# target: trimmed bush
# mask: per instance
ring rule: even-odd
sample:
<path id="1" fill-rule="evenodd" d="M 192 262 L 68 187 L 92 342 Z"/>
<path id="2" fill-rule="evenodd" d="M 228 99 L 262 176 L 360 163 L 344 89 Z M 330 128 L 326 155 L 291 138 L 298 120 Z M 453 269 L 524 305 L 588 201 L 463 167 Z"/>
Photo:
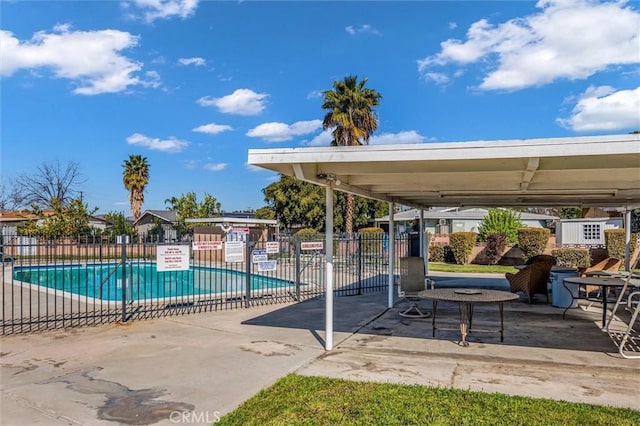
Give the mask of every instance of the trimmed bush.
<path id="1" fill-rule="evenodd" d="M 487 257 L 488 261 L 490 265 L 496 265 L 499 261 L 504 250 L 505 250 L 507 243 L 507 234 L 500 232 L 498 233 L 492 233 L 487 236 L 487 240 L 485 248 L 485 253 Z"/>
<path id="2" fill-rule="evenodd" d="M 384 235 L 384 230 L 380 228 L 374 227 L 370 227 L 357 230 L 360 235 L 361 248 L 362 252 L 369 254 L 374 253 L 378 253 L 382 252 L 382 246 Z"/>
<path id="3" fill-rule="evenodd" d="M 455 232 L 450 234 L 450 245 L 456 264 L 467 264 L 477 238 L 477 233 L 473 232 Z"/>
<path id="4" fill-rule="evenodd" d="M 522 257 L 525 262 L 533 256 L 543 254 L 548 242 L 550 234 L 550 230 L 545 228 L 521 228 L 518 232 L 518 246 L 522 252 Z"/>
<path id="5" fill-rule="evenodd" d="M 625 229 L 604 229 L 605 245 L 608 256 L 619 259 L 625 259 Z M 631 233 L 630 249 L 632 254 L 636 250 L 638 235 L 635 233 Z"/>
<path id="6" fill-rule="evenodd" d="M 302 228 L 291 237 L 291 241 L 310 241 L 323 240 L 323 235 L 316 230 L 312 228 Z"/>
<path id="7" fill-rule="evenodd" d="M 507 240 L 510 244 L 515 244 L 518 239 L 518 230 L 523 227 L 520 213 L 512 209 L 496 208 L 490 208 L 487 214 L 481 222 L 478 229 L 479 239 L 481 241 L 488 241 L 490 234 L 505 233 Z"/>
<path id="8" fill-rule="evenodd" d="M 429 261 L 433 262 L 444 263 L 445 261 L 445 252 L 444 247 L 446 246 L 438 245 L 430 245 L 428 249 L 428 257 Z"/>
<path id="9" fill-rule="evenodd" d="M 590 266 L 591 262 L 590 252 L 589 249 L 581 248 L 564 248 L 562 249 L 556 249 L 552 250 L 552 255 L 557 259 L 557 265 L 566 267 L 577 268 L 583 267 L 586 268 Z"/>

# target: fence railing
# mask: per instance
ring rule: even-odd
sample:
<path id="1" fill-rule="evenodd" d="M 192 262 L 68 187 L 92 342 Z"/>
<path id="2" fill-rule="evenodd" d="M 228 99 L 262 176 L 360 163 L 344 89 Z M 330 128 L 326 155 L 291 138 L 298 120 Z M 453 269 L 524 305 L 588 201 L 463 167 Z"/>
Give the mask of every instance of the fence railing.
<path id="1" fill-rule="evenodd" d="M 163 244 L 122 240 L 120 244 L 69 238 L 53 240 L 29 239 L 5 239 L 2 250 L 2 334 L 25 333 L 53 329 L 129 321 L 138 319 L 249 307 L 258 305 L 301 301 L 316 297 L 323 297 L 326 286 L 324 240 L 301 241 L 294 239 L 283 241 L 221 241 L 205 236 L 194 241 Z M 334 292 L 339 296 L 386 290 L 388 285 L 387 235 L 356 235 L 349 238 L 337 237 L 334 242 Z M 408 254 L 408 240 L 406 235 L 398 235 L 394 243 L 397 258 Z"/>

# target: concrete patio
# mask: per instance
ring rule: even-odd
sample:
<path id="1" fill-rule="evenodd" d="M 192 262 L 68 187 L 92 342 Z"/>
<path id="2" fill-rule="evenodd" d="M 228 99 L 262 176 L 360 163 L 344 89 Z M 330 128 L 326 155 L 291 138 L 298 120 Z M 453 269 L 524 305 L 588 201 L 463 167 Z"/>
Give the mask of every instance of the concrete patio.
<path id="1" fill-rule="evenodd" d="M 636 383 L 640 373 L 640 360 L 621 359 L 612 338 L 599 328 L 601 312 L 598 306 L 571 309 L 563 321 L 562 310 L 540 302 L 530 305 L 522 301 L 505 304 L 504 343 L 497 333 L 471 333 L 468 348 L 459 346 L 458 313 L 456 304 L 438 304 L 438 324 L 453 330 L 438 330 L 432 338 L 431 319 L 408 319 L 398 316 L 399 307 L 386 310 L 386 292 L 367 295 L 335 298 L 334 351 L 323 350 L 324 300 L 312 300 L 298 304 L 266 306 L 61 331 L 1 337 L 1 405 L 0 423 L 4 425 L 73 425 L 210 423 L 289 372 L 363 380 L 424 384 L 582 402 L 640 409 Z M 505 285 L 501 277 L 449 276 L 445 274 L 438 277 L 439 285 L 484 286 L 498 288 Z M 499 318 L 496 305 L 477 306 L 473 324 L 481 328 L 495 328 Z M 191 412 L 191 417 L 181 417 L 184 410 Z M 421 304 L 428 309 L 431 304 L 427 300 Z"/>

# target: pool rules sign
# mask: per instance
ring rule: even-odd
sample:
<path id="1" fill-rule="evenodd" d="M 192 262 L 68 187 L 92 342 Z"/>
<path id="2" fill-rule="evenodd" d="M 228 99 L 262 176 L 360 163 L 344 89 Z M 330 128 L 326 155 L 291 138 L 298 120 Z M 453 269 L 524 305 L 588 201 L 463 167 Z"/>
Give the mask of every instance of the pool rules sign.
<path id="1" fill-rule="evenodd" d="M 157 248 L 157 269 L 159 272 L 170 271 L 178 271 L 189 270 L 190 248 L 188 245 L 159 245 Z"/>

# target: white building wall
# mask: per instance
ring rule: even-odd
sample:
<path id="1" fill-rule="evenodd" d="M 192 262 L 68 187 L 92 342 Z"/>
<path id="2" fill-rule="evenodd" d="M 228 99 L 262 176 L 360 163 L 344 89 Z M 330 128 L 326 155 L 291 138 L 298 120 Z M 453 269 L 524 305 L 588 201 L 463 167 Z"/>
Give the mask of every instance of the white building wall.
<path id="1" fill-rule="evenodd" d="M 573 245 L 582 246 L 605 246 L 604 230 L 611 229 L 623 228 L 622 218 L 582 218 L 580 219 L 563 219 L 558 221 L 556 232 L 556 241 L 558 245 L 573 246 Z"/>

